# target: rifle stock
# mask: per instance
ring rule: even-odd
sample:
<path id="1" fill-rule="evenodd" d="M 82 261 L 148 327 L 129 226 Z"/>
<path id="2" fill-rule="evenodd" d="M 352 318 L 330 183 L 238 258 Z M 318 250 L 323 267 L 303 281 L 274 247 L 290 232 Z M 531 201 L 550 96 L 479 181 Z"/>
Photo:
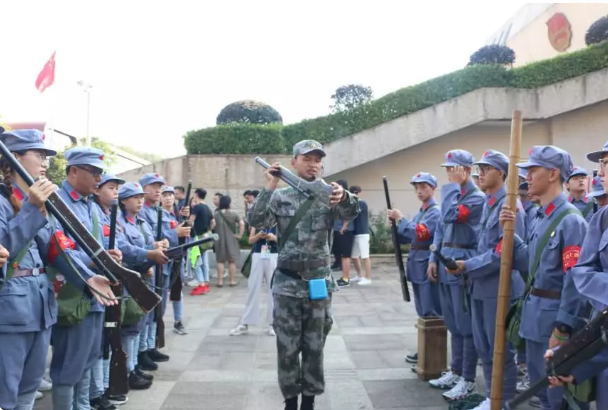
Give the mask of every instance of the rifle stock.
<path id="1" fill-rule="evenodd" d="M 400 282 L 401 286 L 402 294 L 404 301 L 408 302 L 412 301 L 411 300 L 407 283 L 407 278 L 405 268 L 403 262 L 403 257 L 402 252 L 398 238 L 397 228 L 395 220 L 391 219 L 391 228 L 393 244 L 395 249 L 395 256 L 397 265 L 399 269 Z M 387 209 L 392 209 L 389 191 L 387 178 L 383 176 L 383 182 L 386 201 L 387 205 Z"/>
<path id="2" fill-rule="evenodd" d="M 156 306 L 155 315 L 155 321 L 157 325 L 156 332 L 156 347 L 160 349 L 165 346 L 165 328 L 163 319 L 162 302 Z M 160 298 L 167 296 L 163 294 L 164 284 L 164 280 L 163 265 L 157 263 L 156 268 L 155 279 L 156 291 Z M 158 242 L 162 240 L 162 208 L 158 205 L 157 212 L 157 220 L 156 241 Z"/>
<path id="3" fill-rule="evenodd" d="M 279 174 L 274 176 L 278 177 L 287 184 L 301 193 L 308 199 L 309 197 L 314 195 L 318 197 L 323 196 L 329 197 L 333 193 L 333 188 L 331 185 L 327 184 L 321 179 L 316 179 L 313 181 L 307 181 L 297 176 L 287 169 L 281 166 Z M 267 169 L 271 166 L 260 157 L 256 157 L 255 161 L 266 169 Z"/>
<path id="4" fill-rule="evenodd" d="M 159 297 L 146 286 L 138 273 L 125 268 L 116 262 L 96 239 L 92 235 L 58 194 L 54 192 L 49 197 L 45 204 L 46 209 L 58 220 L 61 225 L 74 239 L 79 246 L 91 259 L 102 273 L 113 282 L 119 280 L 145 312 L 150 312 L 160 301 Z M 8 148 L 0 141 L 0 153 L 10 164 L 11 168 L 17 172 L 28 186 L 34 185 L 34 180 L 12 154 Z"/>
<path id="5" fill-rule="evenodd" d="M 123 301 L 119 300 L 117 304 L 112 306 L 106 307 L 104 325 L 105 338 L 104 339 L 104 358 L 108 360 L 110 348 L 112 353 L 111 355 L 109 381 L 108 394 L 112 396 L 125 395 L 129 392 L 128 374 L 127 365 L 127 353 L 122 349 L 121 332 L 122 305 Z M 116 201 L 111 207 L 110 220 L 110 228 L 109 249 L 115 249 L 117 218 L 117 211 L 118 205 Z M 122 295 L 122 287 L 120 283 L 116 283 L 110 286 L 115 295 Z"/>

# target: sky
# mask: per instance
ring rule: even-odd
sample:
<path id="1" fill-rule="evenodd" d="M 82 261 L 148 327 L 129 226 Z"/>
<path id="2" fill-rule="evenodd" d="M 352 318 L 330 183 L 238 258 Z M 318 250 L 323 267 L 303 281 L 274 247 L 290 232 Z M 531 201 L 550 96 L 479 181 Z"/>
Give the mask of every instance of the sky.
<path id="1" fill-rule="evenodd" d="M 108 142 L 170 157 L 185 154 L 182 137 L 187 131 L 214 126 L 217 115 L 224 106 L 238 100 L 251 99 L 268 103 L 280 112 L 286 124 L 328 114 L 331 94 L 341 85 L 353 83 L 372 87 L 375 97 L 463 68 L 470 56 L 525 3 L 505 1 L 484 2 L 479 4 L 462 2 L 309 0 L 305 2 L 287 1 L 140 1 L 21 1 L 0 3 L 1 28 L 0 117 L 3 121 L 47 121 L 61 131 L 84 137 L 87 131 L 87 94 L 76 84 L 80 80 L 91 85 L 89 133 Z M 41 94 L 34 87 L 35 79 L 52 52 L 56 51 L 56 83 Z"/>

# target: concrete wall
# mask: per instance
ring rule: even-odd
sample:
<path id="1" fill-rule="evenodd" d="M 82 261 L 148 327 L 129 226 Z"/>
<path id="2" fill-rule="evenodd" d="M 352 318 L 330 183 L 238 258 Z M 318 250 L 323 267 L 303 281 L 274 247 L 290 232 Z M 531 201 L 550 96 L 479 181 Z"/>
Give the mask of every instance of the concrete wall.
<path id="1" fill-rule="evenodd" d="M 448 150 L 458 148 L 468 150 L 478 159 L 486 149 L 495 149 L 509 155 L 510 122 L 486 122 L 448 134 L 442 137 L 396 152 L 381 159 L 332 175 L 330 180 L 345 179 L 351 184 L 361 185 L 363 192 L 361 197 L 366 200 L 373 213 L 378 213 L 386 208 L 382 184 L 382 176 L 388 177 L 393 206 L 411 216 L 416 213 L 420 205 L 409 182 L 411 177 L 418 172 L 430 172 L 439 179 L 440 184 L 447 183 L 447 177 L 440 165 L 443 161 L 443 156 Z M 608 138 L 608 101 L 548 119 L 526 123 L 523 129 L 521 158 L 525 158 L 530 146 L 552 144 L 567 150 L 573 157 L 574 163 L 590 170 L 598 165 L 587 162 L 585 154 L 590 151 L 601 148 Z M 434 197 L 440 200 L 439 189 Z"/>
<path id="2" fill-rule="evenodd" d="M 124 179 L 128 181 L 138 181 L 145 173 L 154 172 L 161 174 L 171 186 L 180 185 L 186 186 L 189 179 L 193 181 L 193 188 L 203 188 L 207 189 L 209 204 L 212 195 L 216 192 L 230 195 L 233 201 L 233 208 L 238 211 L 242 211 L 242 193 L 247 189 L 260 189 L 266 183 L 263 174 L 263 168 L 254 161 L 254 155 L 188 155 L 181 157 L 167 159 L 157 163 L 119 174 Z M 290 166 L 290 156 L 275 155 L 263 157 L 268 163 L 279 161 L 286 166 Z"/>
<path id="3" fill-rule="evenodd" d="M 608 14 L 608 3 L 556 3 L 507 41 L 507 45 L 515 51 L 516 57 L 516 66 L 523 65 L 531 62 L 554 57 L 560 53 L 553 48 L 549 40 L 547 22 L 555 13 L 564 13 L 571 26 L 572 34 L 570 47 L 564 52 L 570 52 L 586 47 L 585 40 L 585 35 L 590 25 L 598 19 Z"/>

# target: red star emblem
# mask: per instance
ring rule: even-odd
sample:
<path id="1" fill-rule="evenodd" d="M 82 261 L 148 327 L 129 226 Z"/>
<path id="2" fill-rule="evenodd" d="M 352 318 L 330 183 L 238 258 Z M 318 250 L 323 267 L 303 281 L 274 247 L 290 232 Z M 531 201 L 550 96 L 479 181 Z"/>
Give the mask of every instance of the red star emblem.
<path id="1" fill-rule="evenodd" d="M 45 135 L 43 132 L 42 137 L 42 141 L 45 141 Z"/>
<path id="2" fill-rule="evenodd" d="M 489 153 L 489 151 L 485 151 L 483 155 L 483 157 L 487 157 Z"/>
<path id="3" fill-rule="evenodd" d="M 100 155 L 102 156 L 99 156 L 99 160 L 104 160 L 104 155 Z"/>
<path id="4" fill-rule="evenodd" d="M 134 182 L 134 186 L 137 188 L 139 188 L 139 184 L 135 183 Z"/>
<path id="5" fill-rule="evenodd" d="M 596 185 L 597 184 L 597 180 L 594 179 L 592 182 L 593 185 Z"/>
<path id="6" fill-rule="evenodd" d="M 531 156 L 534 151 L 534 150 L 532 147 L 529 151 L 529 155 Z"/>
<path id="7" fill-rule="evenodd" d="M 417 178 L 420 178 L 421 174 L 417 174 Z"/>
<path id="8" fill-rule="evenodd" d="M 155 174 L 155 177 L 158 178 L 159 178 L 159 174 Z"/>
<path id="9" fill-rule="evenodd" d="M 448 152 L 447 157 L 447 159 L 451 159 L 452 155 L 452 153 L 450 152 Z"/>

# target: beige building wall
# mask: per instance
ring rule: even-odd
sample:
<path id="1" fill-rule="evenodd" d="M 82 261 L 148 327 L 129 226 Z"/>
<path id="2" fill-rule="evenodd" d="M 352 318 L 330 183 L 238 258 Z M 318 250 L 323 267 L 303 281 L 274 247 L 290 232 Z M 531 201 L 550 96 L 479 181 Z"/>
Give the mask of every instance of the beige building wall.
<path id="1" fill-rule="evenodd" d="M 556 3 L 521 30 L 508 39 L 506 44 L 516 52 L 516 66 L 523 65 L 531 62 L 554 57 L 562 53 L 554 49 L 549 40 L 547 22 L 555 13 L 563 13 L 570 23 L 572 34 L 570 47 L 565 52 L 575 51 L 586 47 L 585 40 L 585 35 L 591 24 L 601 17 L 608 15 L 608 3 Z"/>
<path id="2" fill-rule="evenodd" d="M 448 182 L 445 172 L 440 166 L 447 151 L 458 148 L 468 150 L 477 159 L 488 149 L 496 149 L 508 155 L 510 139 L 510 122 L 504 122 L 488 122 L 473 126 L 415 146 L 337 174 L 332 175 L 332 180 L 346 179 L 350 185 L 359 185 L 363 188 L 362 198 L 366 200 L 372 213 L 377 214 L 387 208 L 382 185 L 382 177 L 387 176 L 393 207 L 400 209 L 407 215 L 413 216 L 421 206 L 409 182 L 411 177 L 418 172 L 430 172 L 438 178 L 440 185 Z M 584 166 L 590 171 L 595 166 L 586 160 L 585 154 L 590 151 L 601 148 L 608 138 L 608 101 L 546 120 L 525 123 L 522 136 L 523 140 L 521 156 L 525 158 L 530 147 L 537 145 L 554 144 L 570 152 L 576 165 Z M 440 199 L 439 188 L 434 198 Z"/>
<path id="3" fill-rule="evenodd" d="M 190 178 L 194 188 L 205 188 L 208 193 L 208 203 L 211 203 L 211 197 L 216 191 L 231 196 L 233 209 L 243 213 L 243 192 L 248 189 L 261 189 L 265 184 L 264 169 L 254 161 L 255 156 L 249 155 L 187 155 L 181 157 L 173 158 L 119 174 L 120 177 L 130 182 L 137 182 L 145 173 L 154 172 L 161 174 L 169 185 L 179 185 L 186 186 Z M 269 164 L 278 161 L 290 168 L 290 156 L 278 155 L 262 156 Z"/>

